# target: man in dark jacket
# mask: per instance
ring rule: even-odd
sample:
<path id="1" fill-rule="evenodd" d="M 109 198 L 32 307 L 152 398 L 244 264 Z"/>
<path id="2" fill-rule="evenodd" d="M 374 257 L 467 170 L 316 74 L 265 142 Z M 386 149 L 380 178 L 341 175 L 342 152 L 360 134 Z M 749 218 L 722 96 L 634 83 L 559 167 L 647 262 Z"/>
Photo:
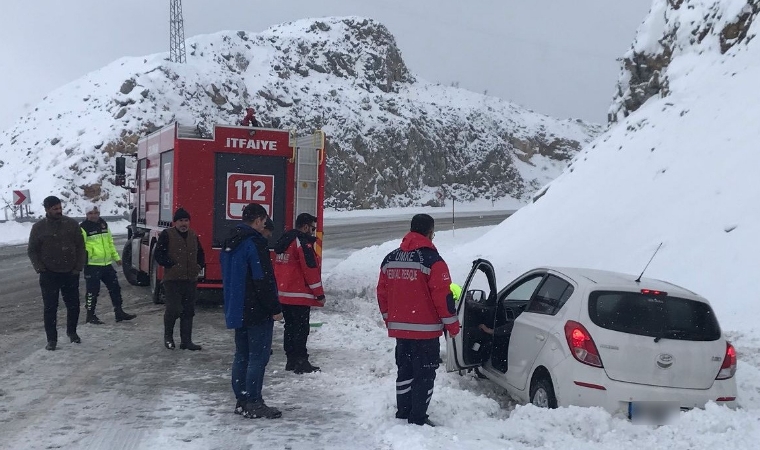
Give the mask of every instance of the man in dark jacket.
<path id="1" fill-rule="evenodd" d="M 137 315 L 126 313 L 122 308 L 122 301 L 121 290 L 116 273 L 111 262 L 115 262 L 121 267 L 122 262 L 118 252 L 115 247 L 113 238 L 106 221 L 101 218 L 99 208 L 95 205 L 91 205 L 86 211 L 86 219 L 80 225 L 87 253 L 87 264 L 84 269 L 86 285 L 85 307 L 87 314 L 85 323 L 99 325 L 103 323 L 95 313 L 101 282 L 105 284 L 108 289 L 115 315 L 115 322 L 133 320 Z"/>
<path id="2" fill-rule="evenodd" d="M 282 413 L 277 409 L 266 405 L 262 396 L 262 391 L 265 369 L 270 357 L 274 320 L 282 320 L 282 311 L 278 298 L 277 287 L 270 258 L 267 239 L 262 235 L 269 217 L 261 205 L 252 203 L 245 207 L 242 214 L 243 222 L 231 231 L 223 246 L 220 258 L 222 272 L 225 316 L 227 328 L 235 330 L 236 351 L 232 367 L 232 387 L 237 400 L 235 412 L 249 418 L 280 418 Z"/>
<path id="3" fill-rule="evenodd" d="M 44 310 L 44 324 L 47 337 L 46 350 L 55 350 L 57 346 L 57 314 L 60 292 L 67 309 L 67 334 L 72 343 L 82 343 L 77 331 L 80 304 L 79 295 L 79 275 L 85 265 L 86 253 L 83 239 L 78 223 L 73 219 L 63 216 L 61 200 L 54 196 L 48 196 L 43 203 L 47 215 L 44 219 L 34 224 L 30 234 L 28 246 L 28 255 L 36 272 L 39 273 L 39 282 L 41 287 Z"/>
<path id="4" fill-rule="evenodd" d="M 432 242 L 434 235 L 434 219 L 426 214 L 417 214 L 412 218 L 410 231 L 403 239 L 400 247 L 387 255 L 382 263 L 377 289 L 377 297 L 380 311 L 387 327 L 389 337 L 396 338 L 396 362 L 398 370 L 396 386 L 397 408 L 396 417 L 413 424 L 435 426 L 428 420 L 427 409 L 433 393 L 435 376 L 439 363 L 439 338 L 445 328 L 453 338 L 460 331 L 460 327 L 450 286 L 451 280 L 448 268 Z"/>
<path id="5" fill-rule="evenodd" d="M 296 219 L 296 227 L 281 236 L 274 248 L 277 255 L 275 261 L 275 273 L 285 321 L 283 345 L 287 360 L 285 369 L 299 374 L 319 371 L 319 367 L 311 364 L 308 359 L 307 342 L 310 329 L 310 310 L 312 306 L 321 307 L 325 304 L 325 297 L 321 279 L 320 259 L 315 250 L 317 218 L 309 213 L 300 213 Z"/>
<path id="6" fill-rule="evenodd" d="M 173 219 L 173 227 L 163 230 L 159 236 L 155 249 L 154 258 L 158 264 L 164 267 L 164 276 L 162 282 L 165 294 L 164 335 L 164 344 L 167 349 L 174 349 L 173 330 L 178 317 L 180 320 L 180 336 L 181 340 L 180 349 L 201 350 L 201 346 L 192 342 L 192 330 L 197 292 L 197 280 L 201 270 L 205 267 L 205 256 L 200 242 L 195 232 L 189 228 L 190 214 L 180 207 L 175 213 Z"/>

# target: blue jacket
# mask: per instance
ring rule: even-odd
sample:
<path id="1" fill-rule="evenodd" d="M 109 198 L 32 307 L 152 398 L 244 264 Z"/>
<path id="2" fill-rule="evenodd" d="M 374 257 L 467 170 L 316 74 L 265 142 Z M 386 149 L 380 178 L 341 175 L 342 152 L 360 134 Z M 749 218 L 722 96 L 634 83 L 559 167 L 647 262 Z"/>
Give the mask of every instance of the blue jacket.
<path id="1" fill-rule="evenodd" d="M 277 288 L 266 239 L 258 232 L 246 224 L 240 224 L 230 232 L 223 246 L 220 257 L 222 272 L 226 327 L 232 329 L 259 324 L 282 312 L 278 299 Z"/>

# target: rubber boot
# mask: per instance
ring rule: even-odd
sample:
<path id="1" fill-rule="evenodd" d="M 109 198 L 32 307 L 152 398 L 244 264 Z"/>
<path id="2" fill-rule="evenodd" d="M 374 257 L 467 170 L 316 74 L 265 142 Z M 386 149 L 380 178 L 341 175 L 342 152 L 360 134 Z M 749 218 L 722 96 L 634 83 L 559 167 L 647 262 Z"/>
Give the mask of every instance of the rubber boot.
<path id="1" fill-rule="evenodd" d="M 202 346 L 192 343 L 192 329 L 193 317 L 180 317 L 180 339 L 181 337 L 180 349 L 185 349 L 194 351 L 201 350 Z"/>
<path id="2" fill-rule="evenodd" d="M 164 334 L 164 344 L 166 348 L 171 350 L 175 349 L 175 343 L 173 339 L 174 321 L 170 321 L 165 318 L 164 323 L 165 327 Z"/>

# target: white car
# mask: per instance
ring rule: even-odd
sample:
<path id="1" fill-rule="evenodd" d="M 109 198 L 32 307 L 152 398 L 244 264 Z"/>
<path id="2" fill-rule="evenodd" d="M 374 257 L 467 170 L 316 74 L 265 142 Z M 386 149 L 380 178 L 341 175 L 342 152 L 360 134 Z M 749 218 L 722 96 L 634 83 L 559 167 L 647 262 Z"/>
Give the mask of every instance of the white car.
<path id="1" fill-rule="evenodd" d="M 578 268 L 537 268 L 522 275 L 501 290 L 497 290 L 494 269 L 490 262 L 480 259 L 475 261 L 463 289 L 457 313 L 463 330 L 454 338 L 447 337 L 447 370 L 451 372 L 472 368 L 504 388 L 516 400 L 550 408 L 561 406 L 600 406 L 614 415 L 636 420 L 658 420 L 663 413 L 703 407 L 710 401 L 735 407 L 737 394 L 735 375 L 737 361 L 735 349 L 723 336 L 714 313 L 707 300 L 691 291 L 663 281 L 604 271 Z"/>

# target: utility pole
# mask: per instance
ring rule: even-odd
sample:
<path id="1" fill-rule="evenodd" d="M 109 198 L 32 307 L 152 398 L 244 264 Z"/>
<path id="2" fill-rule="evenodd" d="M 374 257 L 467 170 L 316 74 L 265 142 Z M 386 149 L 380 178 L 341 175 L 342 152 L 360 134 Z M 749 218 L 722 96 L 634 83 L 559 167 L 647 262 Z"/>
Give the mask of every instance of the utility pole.
<path id="1" fill-rule="evenodd" d="M 180 63 L 186 63 L 186 56 L 184 30 L 184 24 L 183 20 L 181 0 L 170 0 L 170 61 Z"/>

